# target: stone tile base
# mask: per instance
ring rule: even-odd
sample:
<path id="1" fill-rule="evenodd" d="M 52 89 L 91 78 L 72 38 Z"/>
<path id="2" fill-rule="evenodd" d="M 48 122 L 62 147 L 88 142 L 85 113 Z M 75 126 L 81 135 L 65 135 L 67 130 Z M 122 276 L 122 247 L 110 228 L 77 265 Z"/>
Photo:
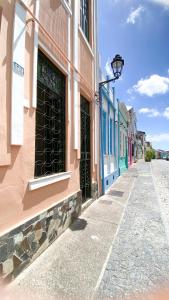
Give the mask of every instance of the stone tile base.
<path id="1" fill-rule="evenodd" d="M 61 234 L 67 229 L 73 220 L 73 219 L 78 217 L 81 211 L 81 207 L 82 201 L 81 190 L 79 192 L 60 203 L 51 208 L 34 218 L 30 220 L 24 224 L 14 229 L 0 238 L 0 277 L 2 281 L 7 282 L 15 277 L 28 265 L 35 259 Z"/>
<path id="2" fill-rule="evenodd" d="M 91 184 L 91 195 L 93 199 L 97 199 L 99 197 L 98 188 L 98 184 L 99 183 L 95 182 Z"/>

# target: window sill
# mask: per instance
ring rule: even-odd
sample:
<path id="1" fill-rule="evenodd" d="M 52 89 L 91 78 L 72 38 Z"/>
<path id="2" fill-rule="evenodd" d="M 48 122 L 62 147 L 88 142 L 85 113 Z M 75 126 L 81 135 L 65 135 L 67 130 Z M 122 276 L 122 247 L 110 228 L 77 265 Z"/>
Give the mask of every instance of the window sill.
<path id="1" fill-rule="evenodd" d="M 67 13 L 71 16 L 72 16 L 72 11 L 69 5 L 66 0 L 61 0 L 61 2 Z"/>
<path id="2" fill-rule="evenodd" d="M 85 36 L 85 35 L 82 30 L 79 24 L 79 31 L 85 42 L 87 47 L 90 52 L 90 53 L 92 56 L 93 58 L 94 56 L 94 54 L 90 45 L 86 37 Z"/>
<path id="3" fill-rule="evenodd" d="M 69 179 L 71 176 L 71 172 L 69 171 L 67 172 L 65 172 L 51 175 L 35 179 L 29 180 L 29 190 L 31 191 L 48 185 L 64 180 Z"/>

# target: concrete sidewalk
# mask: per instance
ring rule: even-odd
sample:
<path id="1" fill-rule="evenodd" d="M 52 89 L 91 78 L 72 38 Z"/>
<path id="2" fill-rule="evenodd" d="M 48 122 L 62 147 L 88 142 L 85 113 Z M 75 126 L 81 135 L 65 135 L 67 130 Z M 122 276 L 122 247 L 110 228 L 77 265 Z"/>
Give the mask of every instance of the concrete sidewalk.
<path id="1" fill-rule="evenodd" d="M 25 299 L 91 299 L 95 293 L 100 282 L 111 250 L 113 241 L 116 235 L 125 210 L 126 205 L 137 175 L 137 170 L 133 166 L 130 170 L 121 176 L 110 189 L 107 194 L 98 199 L 89 207 L 83 213 L 71 226 L 65 233 L 61 236 L 34 262 L 7 287 L 14 298 Z"/>

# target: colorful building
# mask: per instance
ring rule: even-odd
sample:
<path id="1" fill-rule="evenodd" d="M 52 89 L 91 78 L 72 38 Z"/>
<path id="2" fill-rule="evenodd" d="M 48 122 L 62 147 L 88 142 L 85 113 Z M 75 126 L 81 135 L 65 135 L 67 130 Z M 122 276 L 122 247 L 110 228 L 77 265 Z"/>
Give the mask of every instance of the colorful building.
<path id="1" fill-rule="evenodd" d="M 136 116 L 135 112 L 133 108 L 130 108 L 128 111 L 129 115 L 128 132 L 128 165 L 131 166 L 136 159 L 136 134 L 137 130 L 136 123 L 137 123 Z"/>
<path id="2" fill-rule="evenodd" d="M 118 103 L 115 97 L 114 93 L 114 89 L 112 90 L 109 85 L 101 87 L 101 103 L 100 107 L 101 125 L 101 168 L 102 190 L 103 193 L 108 189 L 117 178 L 119 174 L 118 173 L 118 121 L 117 123 L 118 115 Z"/>
<path id="3" fill-rule="evenodd" d="M 142 159 L 144 159 L 145 151 L 145 140 L 146 136 L 145 132 L 141 131 L 137 131 L 136 136 L 136 158 L 137 160 Z"/>
<path id="4" fill-rule="evenodd" d="M 123 102 L 119 102 L 118 120 L 119 128 L 119 173 L 120 175 L 125 171 L 128 169 L 128 132 L 129 116 L 128 111 L 125 104 Z"/>
<path id="5" fill-rule="evenodd" d="M 96 0 L 69 1 L 9 0 L 0 2 L 0 70 L 1 78 L 0 99 L 1 103 L 0 118 L 0 138 L 1 142 L 0 161 L 0 198 L 1 202 L 0 217 L 0 268 L 4 277 L 11 277 L 17 274 L 52 243 L 69 225 L 74 217 L 78 216 L 84 203 L 89 199 L 97 197 L 99 189 L 99 134 L 98 130 L 99 110 L 96 105 L 94 97 L 96 89 L 96 56 L 97 51 L 96 26 Z M 110 109 L 112 118 L 115 110 Z"/>
<path id="6" fill-rule="evenodd" d="M 158 159 L 164 159 L 169 160 L 169 151 L 161 150 L 162 149 L 153 150 L 155 151 L 155 158 Z"/>
<path id="7" fill-rule="evenodd" d="M 145 141 L 145 151 L 148 151 L 154 149 L 152 147 L 152 143 L 148 141 Z"/>

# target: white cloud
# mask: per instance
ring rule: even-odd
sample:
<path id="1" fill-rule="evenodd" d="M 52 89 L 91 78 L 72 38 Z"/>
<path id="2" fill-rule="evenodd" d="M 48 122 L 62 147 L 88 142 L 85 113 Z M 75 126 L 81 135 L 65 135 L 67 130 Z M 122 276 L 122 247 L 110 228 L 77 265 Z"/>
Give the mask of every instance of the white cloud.
<path id="1" fill-rule="evenodd" d="M 133 91 L 133 88 L 129 88 L 127 91 L 128 94 L 131 95 L 132 95 Z"/>
<path id="2" fill-rule="evenodd" d="M 165 118 L 169 119 L 169 107 L 166 107 L 164 112 L 163 115 Z"/>
<path id="3" fill-rule="evenodd" d="M 133 106 L 126 105 L 127 110 L 130 110 L 132 107 Z"/>
<path id="4" fill-rule="evenodd" d="M 109 59 L 106 63 L 105 68 L 106 74 L 111 78 L 115 77 L 113 75 L 113 71 L 112 71 L 110 62 Z"/>
<path id="5" fill-rule="evenodd" d="M 169 107 L 166 107 L 164 111 L 160 113 L 157 109 L 149 108 L 145 107 L 140 109 L 137 111 L 141 114 L 145 114 L 148 117 L 159 117 L 159 116 L 169 119 Z"/>
<path id="6" fill-rule="evenodd" d="M 144 79 L 140 79 L 137 83 L 137 84 L 133 86 L 133 88 L 128 90 L 128 92 L 130 95 L 133 90 L 136 92 L 137 92 L 142 95 L 146 95 L 150 97 L 151 97 L 157 94 L 166 94 L 169 90 L 169 78 L 167 77 L 163 77 L 159 75 L 155 74 L 154 74 L 149 77 L 150 78 Z"/>
<path id="7" fill-rule="evenodd" d="M 156 4 L 158 4 L 164 7 L 165 8 L 169 8 L 169 0 L 149 0 L 152 2 Z"/>
<path id="8" fill-rule="evenodd" d="M 140 115 L 141 114 L 145 114 L 149 117 L 157 117 L 161 115 L 159 111 L 155 109 L 146 108 L 142 108 L 140 109 L 139 110 Z"/>
<path id="9" fill-rule="evenodd" d="M 158 142 L 156 143 L 161 142 L 169 142 L 169 133 L 162 133 L 160 134 L 149 134 L 146 136 L 146 140 L 150 141 L 151 142 Z"/>
<path id="10" fill-rule="evenodd" d="M 134 10 L 132 10 L 128 17 L 126 21 L 128 24 L 135 24 L 136 20 L 139 19 L 140 15 L 144 10 L 143 6 L 139 5 L 141 6 L 139 6 Z"/>

